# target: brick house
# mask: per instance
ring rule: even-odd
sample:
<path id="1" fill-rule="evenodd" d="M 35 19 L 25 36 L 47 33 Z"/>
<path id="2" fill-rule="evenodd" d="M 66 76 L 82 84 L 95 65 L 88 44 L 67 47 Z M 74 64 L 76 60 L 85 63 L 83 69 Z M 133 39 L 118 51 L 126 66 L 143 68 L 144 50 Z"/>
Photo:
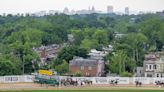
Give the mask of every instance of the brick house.
<path id="1" fill-rule="evenodd" d="M 69 66 L 69 70 L 70 72 L 75 74 L 75 73 L 79 72 L 83 75 L 81 76 L 91 77 L 95 77 L 102 76 L 104 72 L 104 62 L 105 61 L 91 58 L 86 59 L 79 57 L 75 57 L 74 59 L 70 61 Z"/>

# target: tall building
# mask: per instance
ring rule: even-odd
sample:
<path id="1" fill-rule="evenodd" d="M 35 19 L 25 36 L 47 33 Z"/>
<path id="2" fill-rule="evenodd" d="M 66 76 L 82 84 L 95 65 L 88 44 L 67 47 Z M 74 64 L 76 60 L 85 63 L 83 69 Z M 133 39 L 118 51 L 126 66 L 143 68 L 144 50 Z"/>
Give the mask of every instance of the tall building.
<path id="1" fill-rule="evenodd" d="M 91 10 L 94 11 L 95 11 L 95 9 L 93 5 Z"/>
<path id="2" fill-rule="evenodd" d="M 113 12 L 113 8 L 114 10 L 113 6 L 107 6 L 107 13 L 112 14 Z"/>
<path id="3" fill-rule="evenodd" d="M 95 8 L 96 7 L 92 6 L 91 11 L 91 13 L 95 13 Z"/>
<path id="4" fill-rule="evenodd" d="M 69 9 L 68 8 L 64 8 L 63 13 L 65 14 L 69 14 Z"/>
<path id="5" fill-rule="evenodd" d="M 125 7 L 125 15 L 129 15 L 129 7 Z"/>

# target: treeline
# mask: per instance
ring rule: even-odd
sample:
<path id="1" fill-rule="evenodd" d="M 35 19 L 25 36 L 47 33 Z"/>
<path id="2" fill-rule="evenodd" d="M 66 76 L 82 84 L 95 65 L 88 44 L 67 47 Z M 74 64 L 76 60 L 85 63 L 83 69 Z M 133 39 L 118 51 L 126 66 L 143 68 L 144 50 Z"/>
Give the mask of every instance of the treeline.
<path id="1" fill-rule="evenodd" d="M 80 56 L 85 58 L 90 49 L 94 48 L 98 50 L 102 50 L 102 47 L 106 46 L 110 44 L 114 46 L 114 52 L 103 58 L 106 60 L 106 73 L 110 71 L 110 72 L 119 74 L 123 76 L 126 75 L 132 75 L 135 71 L 136 66 L 142 66 L 144 58 L 144 54 L 151 51 L 162 51 L 164 44 L 164 17 L 154 14 L 137 15 L 125 16 L 114 15 L 102 14 L 74 15 L 69 16 L 69 15 L 62 14 L 48 15 L 40 17 L 32 16 L 22 16 L 14 15 L 16 16 L 10 15 L 4 16 L 0 16 L 0 75 L 6 75 L 29 74 L 39 69 L 54 69 L 61 74 L 68 72 L 68 65 L 69 61 L 75 56 Z M 42 45 L 58 44 L 62 44 L 67 42 L 67 46 L 60 51 L 57 58 L 51 61 L 53 62 L 46 66 L 39 66 L 38 63 L 40 62 L 39 57 L 37 53 L 33 51 L 32 47 L 38 47 Z M 74 38 L 73 42 L 68 41 L 68 34 L 72 34 Z M 119 34 L 121 34 L 121 37 L 115 37 Z"/>

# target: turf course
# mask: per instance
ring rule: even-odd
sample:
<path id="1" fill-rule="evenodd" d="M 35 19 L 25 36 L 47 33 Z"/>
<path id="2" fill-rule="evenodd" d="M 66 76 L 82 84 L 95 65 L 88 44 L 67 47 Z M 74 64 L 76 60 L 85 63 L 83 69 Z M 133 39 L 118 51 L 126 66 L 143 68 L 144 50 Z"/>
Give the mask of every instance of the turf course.
<path id="1" fill-rule="evenodd" d="M 31 91 L 33 90 L 30 90 L 26 91 L 0 91 L 1 92 L 164 92 L 164 90 L 35 90 Z"/>

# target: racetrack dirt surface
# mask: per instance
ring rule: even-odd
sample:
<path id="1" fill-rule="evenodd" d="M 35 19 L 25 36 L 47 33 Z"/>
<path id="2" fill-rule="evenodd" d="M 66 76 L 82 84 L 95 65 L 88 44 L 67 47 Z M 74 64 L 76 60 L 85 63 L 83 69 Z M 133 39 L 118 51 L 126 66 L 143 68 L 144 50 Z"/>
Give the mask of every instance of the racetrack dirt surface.
<path id="1" fill-rule="evenodd" d="M 164 87 L 161 87 L 153 85 L 142 85 L 142 87 L 136 87 L 136 86 L 132 84 L 133 85 L 117 85 L 115 86 L 106 84 L 102 85 L 98 84 L 100 85 L 91 85 L 75 86 L 67 86 L 69 87 L 62 86 L 56 87 L 43 85 L 39 84 L 29 83 L 4 83 L 2 84 L 1 82 L 0 87 L 0 91 L 11 90 L 164 90 Z"/>

